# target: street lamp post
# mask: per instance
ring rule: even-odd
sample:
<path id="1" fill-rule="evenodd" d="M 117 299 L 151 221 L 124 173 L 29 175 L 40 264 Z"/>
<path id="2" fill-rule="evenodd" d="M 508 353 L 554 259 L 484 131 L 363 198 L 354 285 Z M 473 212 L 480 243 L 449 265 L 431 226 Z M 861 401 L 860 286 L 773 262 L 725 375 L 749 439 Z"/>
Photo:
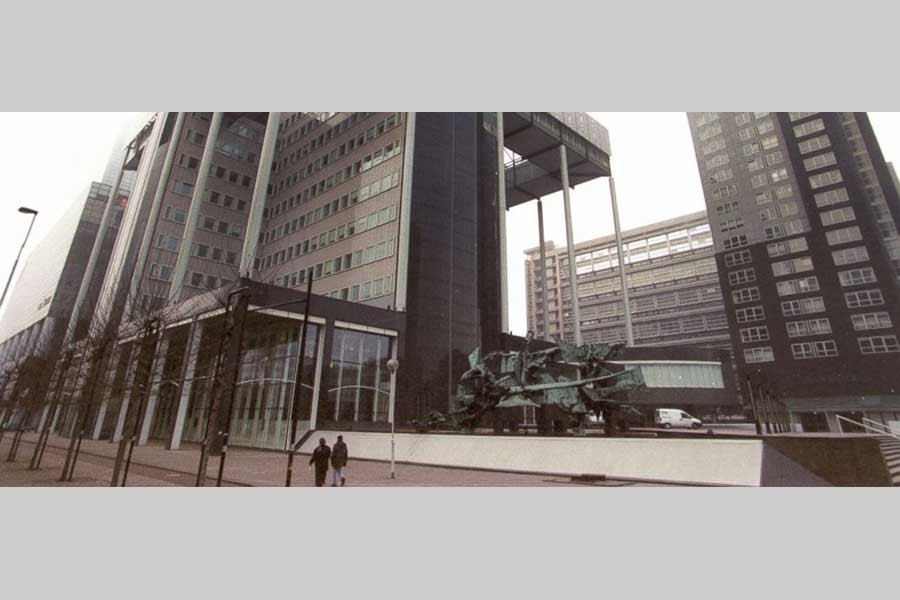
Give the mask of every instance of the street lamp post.
<path id="1" fill-rule="evenodd" d="M 18 212 L 25 214 L 31 214 L 32 218 L 24 240 L 16 258 L 11 271 L 2 296 L 0 299 L 0 307 L 2 307 L 15 271 L 23 250 L 27 242 L 35 220 L 38 213 L 36 210 L 25 207 L 19 207 Z"/>
<path id="2" fill-rule="evenodd" d="M 390 471 L 390 478 L 395 480 L 395 409 L 396 387 L 396 373 L 399 366 L 399 361 L 395 358 L 391 358 L 387 363 L 390 375 L 389 419 L 391 427 L 391 448 Z"/>

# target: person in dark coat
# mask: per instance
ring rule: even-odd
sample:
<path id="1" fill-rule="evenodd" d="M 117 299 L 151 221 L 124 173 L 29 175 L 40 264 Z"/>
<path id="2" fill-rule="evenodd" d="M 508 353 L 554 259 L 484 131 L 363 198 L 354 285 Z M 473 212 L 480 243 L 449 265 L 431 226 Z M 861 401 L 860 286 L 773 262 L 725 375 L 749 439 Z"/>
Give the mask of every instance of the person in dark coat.
<path id="1" fill-rule="evenodd" d="M 346 444 L 343 440 L 342 435 L 338 435 L 337 440 L 331 454 L 332 478 L 332 487 L 336 486 L 339 478 L 342 486 L 347 482 L 344 474 L 344 469 L 348 461 L 348 449 Z"/>
<path id="2" fill-rule="evenodd" d="M 331 450 L 327 444 L 325 438 L 320 438 L 319 445 L 313 452 L 309 462 L 310 467 L 315 463 L 315 483 L 316 487 L 323 487 L 325 484 Z"/>

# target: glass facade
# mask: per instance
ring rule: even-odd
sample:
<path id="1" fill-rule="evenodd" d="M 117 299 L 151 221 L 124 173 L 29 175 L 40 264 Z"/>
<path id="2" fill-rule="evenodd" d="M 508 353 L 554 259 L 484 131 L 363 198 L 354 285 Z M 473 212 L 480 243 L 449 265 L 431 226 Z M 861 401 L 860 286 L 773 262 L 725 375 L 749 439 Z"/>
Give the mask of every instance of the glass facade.
<path id="1" fill-rule="evenodd" d="M 231 421 L 231 441 L 239 445 L 272 448 L 285 448 L 289 439 L 294 385 L 301 331 L 301 322 L 294 320 L 252 319 L 244 333 L 244 344 Z M 213 367 L 212 352 L 200 355 L 189 402 L 184 434 L 184 440 L 200 441 L 204 435 Z M 310 421 L 320 326 L 310 322 L 308 326 L 302 380 L 303 388 L 299 405 L 299 421 L 303 424 Z"/>
<path id="2" fill-rule="evenodd" d="M 387 362 L 392 356 L 392 339 L 388 336 L 346 329 L 335 328 L 332 343 L 332 350 L 325 377 L 325 388 L 317 415 L 317 422 L 321 424 L 329 421 L 350 422 L 388 422 L 390 379 Z"/>

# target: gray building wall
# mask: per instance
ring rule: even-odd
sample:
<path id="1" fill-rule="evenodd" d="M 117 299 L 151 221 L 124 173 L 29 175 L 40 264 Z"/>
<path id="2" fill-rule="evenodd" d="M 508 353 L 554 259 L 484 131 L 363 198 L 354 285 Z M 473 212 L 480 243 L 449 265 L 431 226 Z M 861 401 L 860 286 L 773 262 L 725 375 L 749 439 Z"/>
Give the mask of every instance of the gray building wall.
<path id="1" fill-rule="evenodd" d="M 731 345 L 714 255 L 713 242 L 706 213 L 700 212 L 623 232 L 623 239 L 635 343 L 640 346 L 692 345 L 730 350 Z M 625 341 L 624 318 L 615 236 L 606 236 L 576 244 L 576 274 L 578 281 L 582 334 L 585 343 L 612 343 Z M 547 269 L 541 272 L 539 248 L 528 249 L 525 260 L 528 328 L 539 337 L 561 337 L 570 342 L 574 337 L 570 308 L 571 300 L 566 249 L 549 242 L 547 250 Z M 541 283 L 546 281 L 549 331 L 544 331 Z"/>

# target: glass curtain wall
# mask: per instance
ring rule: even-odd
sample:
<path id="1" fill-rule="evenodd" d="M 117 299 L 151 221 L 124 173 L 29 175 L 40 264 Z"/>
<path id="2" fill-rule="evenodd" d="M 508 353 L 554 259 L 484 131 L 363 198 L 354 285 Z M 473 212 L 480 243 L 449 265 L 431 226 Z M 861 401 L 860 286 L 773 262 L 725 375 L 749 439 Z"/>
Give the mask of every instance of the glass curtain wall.
<path id="1" fill-rule="evenodd" d="M 244 332 L 243 347 L 234 400 L 229 442 L 237 445 L 278 449 L 286 448 L 289 441 L 294 386 L 302 322 L 290 319 L 277 319 L 254 315 L 249 318 Z M 205 430 L 214 361 L 214 352 L 200 361 L 192 388 L 184 433 L 184 440 L 201 441 Z M 307 335 L 299 412 L 298 436 L 302 434 L 310 419 L 314 383 L 319 326 L 310 322 L 307 329 Z"/>
<path id="2" fill-rule="evenodd" d="M 330 360 L 325 379 L 326 390 L 317 414 L 318 424 L 329 422 L 386 423 L 388 419 L 390 377 L 387 362 L 392 354 L 392 337 L 346 329 L 335 328 Z"/>

